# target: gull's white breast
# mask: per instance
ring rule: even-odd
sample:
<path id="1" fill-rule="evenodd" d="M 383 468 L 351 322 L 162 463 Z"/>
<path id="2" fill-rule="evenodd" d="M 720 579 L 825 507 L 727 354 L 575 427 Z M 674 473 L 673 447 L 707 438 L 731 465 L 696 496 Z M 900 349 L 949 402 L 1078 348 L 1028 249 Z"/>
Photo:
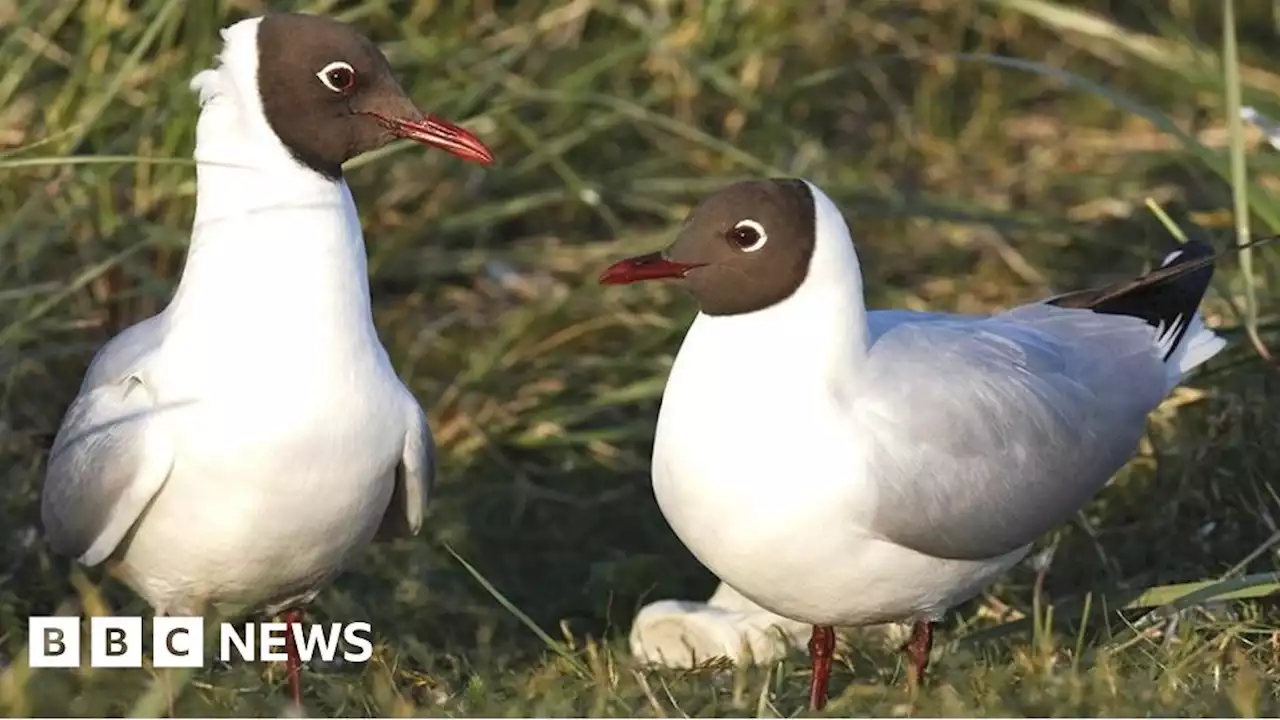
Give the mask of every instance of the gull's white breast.
<path id="1" fill-rule="evenodd" d="M 153 431 L 167 433 L 175 462 L 167 481 L 138 524 L 116 569 L 160 611 L 198 610 L 202 602 L 233 606 L 278 605 L 309 597 L 373 537 L 390 501 L 407 434 L 407 395 L 376 336 L 370 313 L 362 237 L 347 188 L 339 183 L 328 192 L 310 191 L 306 210 L 271 209 L 225 217 L 198 236 L 178 294 L 160 318 L 163 339 L 142 373 L 162 410 L 156 414 Z"/>
<path id="2" fill-rule="evenodd" d="M 324 372 L 265 361 L 240 384 L 219 382 L 200 389 L 191 383 L 159 388 L 160 403 L 178 406 L 163 424 L 172 435 L 175 459 L 169 479 L 139 523 L 119 567 L 157 608 L 177 609 L 201 602 L 251 606 L 305 597 L 338 571 L 371 539 L 389 504 L 405 436 L 404 415 L 392 384 L 372 367 L 327 367 Z"/>
<path id="3" fill-rule="evenodd" d="M 666 518 L 683 543 L 718 577 L 761 606 L 789 618 L 814 624 L 857 625 L 938 617 L 949 607 L 968 598 L 1027 553 L 1027 547 L 991 560 L 958 561 L 935 558 L 895 544 L 868 531 L 878 503 L 877 478 L 867 477 L 866 444 L 869 440 L 836 390 L 815 392 L 802 368 L 760 357 L 745 358 L 731 354 L 740 345 L 728 342 L 699 317 L 691 328 L 670 375 L 658 419 L 652 469 L 655 495 Z M 794 371 L 786 376 L 770 372 L 785 367 Z M 773 346 L 786 347 L 785 338 Z"/>

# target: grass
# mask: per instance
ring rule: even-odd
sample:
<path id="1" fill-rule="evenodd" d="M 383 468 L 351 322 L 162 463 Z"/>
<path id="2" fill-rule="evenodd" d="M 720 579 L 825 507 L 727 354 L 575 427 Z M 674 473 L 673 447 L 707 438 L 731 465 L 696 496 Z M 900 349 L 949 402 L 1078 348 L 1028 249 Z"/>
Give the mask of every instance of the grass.
<path id="1" fill-rule="evenodd" d="M 1247 236 L 1280 231 L 1280 160 L 1255 132 L 1230 120 L 1241 103 L 1280 115 L 1280 69 L 1270 57 L 1280 23 L 1271 2 L 1236 2 L 1236 36 L 1215 3 L 878 0 L 802 2 L 585 0 L 373 1 L 277 3 L 355 21 L 386 49 L 404 86 L 423 106 L 475 128 L 500 158 L 490 170 L 400 145 L 353 163 L 348 177 L 364 217 L 378 324 L 397 367 L 427 409 L 440 447 L 441 481 L 422 537 L 377 549 L 320 596 L 310 615 L 322 620 L 373 619 L 378 645 L 370 665 L 307 672 L 307 706 L 324 715 L 792 715 L 803 711 L 808 674 L 802 653 L 766 668 L 653 671 L 635 665 L 624 641 L 633 613 L 650 599 L 709 597 L 715 583 L 666 528 L 647 485 L 648 450 L 665 375 L 693 307 L 666 287 L 598 288 L 593 280 L 611 257 L 661 246 L 692 203 L 734 177 L 799 174 L 820 184 L 844 208 L 859 241 L 872 306 L 984 311 L 1144 269 L 1172 242 L 1152 202 L 1183 231 L 1208 235 L 1222 249 Z M 194 672 L 27 670 L 23 661 L 27 616 L 64 611 L 139 613 L 144 607 L 124 589 L 49 553 L 35 532 L 45 451 L 92 352 L 115 331 L 163 307 L 179 271 L 192 210 L 195 100 L 185 83 L 215 55 L 219 26 L 263 8 L 263 2 L 181 3 L 176 0 L 0 0 L 0 417 L 0 713 L 41 715 L 157 714 L 198 715 L 275 715 L 283 709 L 282 668 L 249 663 Z M 900 658 L 873 635 L 850 632 L 839 660 L 829 715 L 1273 715 L 1280 711 L 1280 614 L 1269 598 L 1277 583 L 1277 373 L 1262 356 L 1275 341 L 1276 249 L 1265 248 L 1220 267 L 1205 313 L 1234 342 L 1155 415 L 1141 453 L 1074 522 L 1043 539 L 1040 566 L 1025 564 L 948 618 L 929 684 L 911 698 Z"/>

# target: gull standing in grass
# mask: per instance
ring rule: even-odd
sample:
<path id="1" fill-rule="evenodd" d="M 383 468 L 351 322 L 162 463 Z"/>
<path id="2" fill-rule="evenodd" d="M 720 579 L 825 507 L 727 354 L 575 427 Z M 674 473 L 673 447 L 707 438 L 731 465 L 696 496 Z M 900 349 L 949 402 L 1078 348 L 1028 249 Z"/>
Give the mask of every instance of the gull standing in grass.
<path id="1" fill-rule="evenodd" d="M 914 625 L 906 647 L 917 683 L 927 667 L 934 623 L 949 608 L 973 596 L 1026 554 L 1036 537 L 1071 517 L 1131 458 L 1145 429 L 1146 417 L 1191 370 L 1221 351 L 1226 342 L 1204 327 L 1197 309 L 1212 277 L 1214 256 L 1210 246 L 1193 242 L 1170 254 L 1156 272 L 1116 285 L 1072 293 L 986 317 L 865 309 L 860 264 L 846 223 L 830 198 L 808 181 L 789 179 L 742 182 L 715 193 L 695 208 L 667 250 L 617 262 L 602 275 L 601 283 L 619 284 L 663 277 L 692 293 L 700 308 L 671 368 L 658 417 L 652 464 L 654 492 L 668 523 L 699 560 L 724 582 L 767 610 L 811 625 L 811 707 L 825 706 L 835 636 L 833 628 L 897 621 Z"/>
<path id="2" fill-rule="evenodd" d="M 341 167 L 346 160 L 404 137 L 483 164 L 492 163 L 490 150 L 464 129 L 418 110 L 400 88 L 380 50 L 355 30 L 335 20 L 299 14 L 272 14 L 242 21 L 224 29 L 220 63 L 192 79 L 201 104 L 196 137 L 197 189 L 195 217 L 186 263 L 174 297 L 164 310 L 116 335 L 95 356 L 53 442 L 42 497 L 42 519 L 50 545 L 90 566 L 103 563 L 163 615 L 198 615 L 206 609 L 286 611 L 288 672 L 294 704 L 300 703 L 300 662 L 292 633 L 304 605 L 375 537 L 418 533 L 434 475 L 434 443 L 420 405 L 399 379 L 374 329 L 362 228 Z"/>

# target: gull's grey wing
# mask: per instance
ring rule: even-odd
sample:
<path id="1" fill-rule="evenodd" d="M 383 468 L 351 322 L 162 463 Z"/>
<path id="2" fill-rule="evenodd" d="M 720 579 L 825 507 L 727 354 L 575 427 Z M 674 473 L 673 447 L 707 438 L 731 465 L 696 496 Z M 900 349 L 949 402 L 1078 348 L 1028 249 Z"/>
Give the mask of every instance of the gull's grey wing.
<path id="1" fill-rule="evenodd" d="M 435 482 L 435 443 L 421 407 L 406 388 L 405 393 L 410 408 L 402 458 L 396 469 L 396 484 L 393 495 L 377 533 L 377 539 L 389 539 L 417 534 L 421 529 L 426 504 Z"/>
<path id="2" fill-rule="evenodd" d="M 80 391 L 67 412 L 51 447 L 42 495 L 42 520 L 47 538 L 56 551 L 75 556 L 86 565 L 96 565 L 112 553 L 168 477 L 173 462 L 172 448 L 165 433 L 155 426 L 155 398 L 138 371 L 156 345 L 158 325 L 154 317 L 124 331 L 99 350 L 90 365 Z"/>
<path id="3" fill-rule="evenodd" d="M 973 320 L 973 316 L 965 317 L 953 314 L 921 312 L 909 310 L 878 310 L 866 312 L 866 323 L 870 342 L 874 343 L 880 336 L 897 326 L 906 323 L 915 323 L 962 319 Z"/>
<path id="4" fill-rule="evenodd" d="M 1140 319 L 1032 304 L 991 318 L 903 322 L 890 327 L 870 348 L 863 373 L 867 388 L 857 404 L 860 431 L 869 435 L 868 473 L 879 495 L 868 528 L 894 542 L 935 557 L 976 560 L 999 556 L 1021 547 L 1077 512 L 1135 452 L 1147 415 L 1167 394 L 1167 376 L 1154 343 L 1155 331 Z"/>
<path id="5" fill-rule="evenodd" d="M 90 362 L 80 389 L 81 393 L 112 382 L 118 382 L 133 373 L 156 350 L 163 336 L 163 318 L 157 314 L 123 330 L 100 348 Z"/>

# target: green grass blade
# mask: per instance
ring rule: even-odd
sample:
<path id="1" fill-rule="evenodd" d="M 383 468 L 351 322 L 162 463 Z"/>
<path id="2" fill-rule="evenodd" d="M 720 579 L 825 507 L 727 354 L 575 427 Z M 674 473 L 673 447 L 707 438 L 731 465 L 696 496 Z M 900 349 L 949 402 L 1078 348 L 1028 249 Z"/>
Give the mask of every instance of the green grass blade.
<path id="1" fill-rule="evenodd" d="M 1235 235 L 1237 244 L 1244 245 L 1251 241 L 1248 174 L 1245 154 L 1238 49 L 1236 38 L 1235 0 L 1223 0 L 1223 58 L 1226 105 L 1225 111 L 1229 134 L 1230 178 L 1232 193 Z M 1238 253 L 1245 296 L 1244 326 L 1255 347 L 1266 355 L 1265 346 L 1258 333 L 1258 314 L 1256 280 L 1253 268 L 1253 249 L 1245 248 Z"/>
<path id="2" fill-rule="evenodd" d="M 589 677 L 590 673 L 584 664 L 542 629 L 525 613 L 513 603 L 473 566 L 458 554 L 447 542 L 441 541 L 446 550 L 494 600 L 529 629 L 547 648 L 567 662 L 583 678 Z"/>

